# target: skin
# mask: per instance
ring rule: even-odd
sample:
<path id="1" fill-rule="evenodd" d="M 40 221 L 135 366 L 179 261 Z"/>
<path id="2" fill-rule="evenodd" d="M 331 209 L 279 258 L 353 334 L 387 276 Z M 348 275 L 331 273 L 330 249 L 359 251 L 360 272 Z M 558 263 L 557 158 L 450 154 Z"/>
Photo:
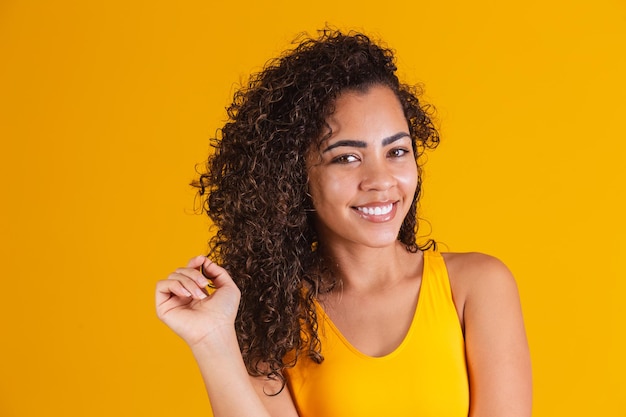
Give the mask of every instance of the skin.
<path id="1" fill-rule="evenodd" d="M 335 113 L 327 120 L 333 134 L 307 160 L 311 194 L 316 212 L 320 246 L 335 262 L 333 272 L 343 285 L 320 300 L 328 315 L 353 346 L 372 357 L 389 354 L 402 342 L 409 328 L 421 282 L 423 261 L 421 252 L 410 253 L 396 240 L 399 228 L 409 208 L 416 188 L 418 175 L 406 121 L 399 102 L 391 90 L 382 86 L 374 86 L 365 92 L 346 92 L 337 99 Z M 497 259 L 478 253 L 445 253 L 444 258 L 448 269 L 453 296 L 460 322 L 465 334 L 471 398 L 470 417 L 525 417 L 531 414 L 531 379 L 529 354 L 516 284 L 509 270 Z M 203 257 L 198 257 L 157 284 L 157 312 L 159 317 L 189 344 L 201 370 L 215 416 L 262 416 L 291 417 L 298 416 L 287 387 L 277 396 L 267 396 L 263 392 L 277 392 L 277 382 L 248 377 L 239 351 L 233 325 L 239 301 L 240 292 L 225 270 Z M 209 298 L 203 290 L 207 283 L 199 268 L 212 278 L 217 288 Z"/>

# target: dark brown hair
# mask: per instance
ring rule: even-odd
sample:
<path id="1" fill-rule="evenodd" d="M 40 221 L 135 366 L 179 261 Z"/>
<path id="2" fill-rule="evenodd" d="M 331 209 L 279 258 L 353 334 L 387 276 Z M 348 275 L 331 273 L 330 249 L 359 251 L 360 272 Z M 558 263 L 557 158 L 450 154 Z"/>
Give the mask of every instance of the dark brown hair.
<path id="1" fill-rule="evenodd" d="M 440 140 L 429 115 L 429 108 L 419 102 L 417 88 L 401 84 L 397 78 L 393 51 L 375 44 L 364 34 L 324 29 L 317 38 L 305 37 L 297 39 L 295 48 L 268 63 L 262 71 L 250 77 L 248 84 L 235 93 L 233 102 L 227 109 L 229 119 L 211 143 L 215 150 L 206 163 L 206 170 L 194 184 L 203 198 L 203 207 L 217 229 L 210 243 L 210 257 L 225 266 L 243 293 L 235 325 L 244 361 L 250 374 L 256 376 L 264 375 L 284 381 L 283 371 L 304 354 L 319 363 L 323 360 L 317 329 L 317 320 L 313 300 L 319 292 L 332 287 L 332 278 L 325 267 L 326 263 L 316 246 L 313 208 L 308 192 L 305 156 L 320 141 L 326 130 L 326 120 L 333 111 L 334 102 L 341 93 L 350 90 L 365 91 L 373 85 L 386 85 L 396 94 L 404 110 L 415 153 L 419 157 L 426 148 L 434 148 Z M 417 251 L 417 207 L 421 186 L 420 180 L 411 209 L 400 230 L 398 238 L 409 251 Z M 433 245 L 430 240 L 423 249 Z"/>

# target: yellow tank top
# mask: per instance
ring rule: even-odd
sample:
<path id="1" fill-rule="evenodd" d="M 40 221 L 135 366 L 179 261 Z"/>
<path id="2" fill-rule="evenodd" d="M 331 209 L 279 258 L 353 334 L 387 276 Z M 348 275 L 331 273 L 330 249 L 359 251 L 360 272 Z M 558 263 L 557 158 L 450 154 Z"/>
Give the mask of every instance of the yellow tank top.
<path id="1" fill-rule="evenodd" d="M 418 301 L 412 324 L 400 346 L 394 352 L 382 357 L 370 357 L 360 352 L 347 341 L 324 312 L 320 305 L 316 304 L 324 361 L 318 365 L 307 358 L 301 358 L 293 369 L 286 371 L 291 394 L 301 417 L 393 416 L 432 417 L 467 417 L 469 410 L 469 388 L 465 357 L 464 339 L 453 301 L 447 271 L 441 253 L 429 251 L 424 253 L 424 269 Z"/>

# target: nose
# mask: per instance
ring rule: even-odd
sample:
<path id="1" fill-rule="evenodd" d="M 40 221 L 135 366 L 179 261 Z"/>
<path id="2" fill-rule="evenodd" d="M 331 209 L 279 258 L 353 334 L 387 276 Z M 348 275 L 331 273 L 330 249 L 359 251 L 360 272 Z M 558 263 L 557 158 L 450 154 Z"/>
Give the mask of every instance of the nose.
<path id="1" fill-rule="evenodd" d="M 363 162 L 361 166 L 362 176 L 360 186 L 363 191 L 384 191 L 389 189 L 395 185 L 396 179 L 391 169 L 385 161 L 375 160 L 371 159 Z"/>

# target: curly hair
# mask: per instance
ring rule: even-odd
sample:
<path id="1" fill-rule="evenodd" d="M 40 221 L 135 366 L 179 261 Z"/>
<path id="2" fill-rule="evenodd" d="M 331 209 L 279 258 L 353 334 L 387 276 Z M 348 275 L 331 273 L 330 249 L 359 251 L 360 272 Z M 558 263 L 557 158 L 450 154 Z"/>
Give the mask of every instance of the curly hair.
<path id="1" fill-rule="evenodd" d="M 328 129 L 326 119 L 334 112 L 334 103 L 339 95 L 349 90 L 364 91 L 374 85 L 385 85 L 395 93 L 403 108 L 417 160 L 426 148 L 435 148 L 439 141 L 438 133 L 431 120 L 431 107 L 420 104 L 418 88 L 401 84 L 396 75 L 395 59 L 392 51 L 375 43 L 364 34 L 323 29 L 317 38 L 303 36 L 295 41 L 295 47 L 267 63 L 262 71 L 251 76 L 247 84 L 235 93 L 233 103 L 226 109 L 229 119 L 211 142 L 214 151 L 206 163 L 206 170 L 193 185 L 199 188 L 204 210 L 218 229 L 209 242 L 210 257 L 225 266 L 243 293 L 235 325 L 243 358 L 250 375 L 278 379 L 285 385 L 284 370 L 290 367 L 304 354 L 319 364 L 323 359 L 314 304 L 317 295 L 332 288 L 334 283 L 324 258 L 317 246 L 313 206 L 308 191 L 308 179 L 305 158 L 312 148 L 319 145 Z M 413 203 L 400 229 L 398 239 L 412 252 L 434 246 L 431 240 L 421 247 L 416 242 L 418 223 L 416 211 L 422 185 L 419 180 Z"/>

